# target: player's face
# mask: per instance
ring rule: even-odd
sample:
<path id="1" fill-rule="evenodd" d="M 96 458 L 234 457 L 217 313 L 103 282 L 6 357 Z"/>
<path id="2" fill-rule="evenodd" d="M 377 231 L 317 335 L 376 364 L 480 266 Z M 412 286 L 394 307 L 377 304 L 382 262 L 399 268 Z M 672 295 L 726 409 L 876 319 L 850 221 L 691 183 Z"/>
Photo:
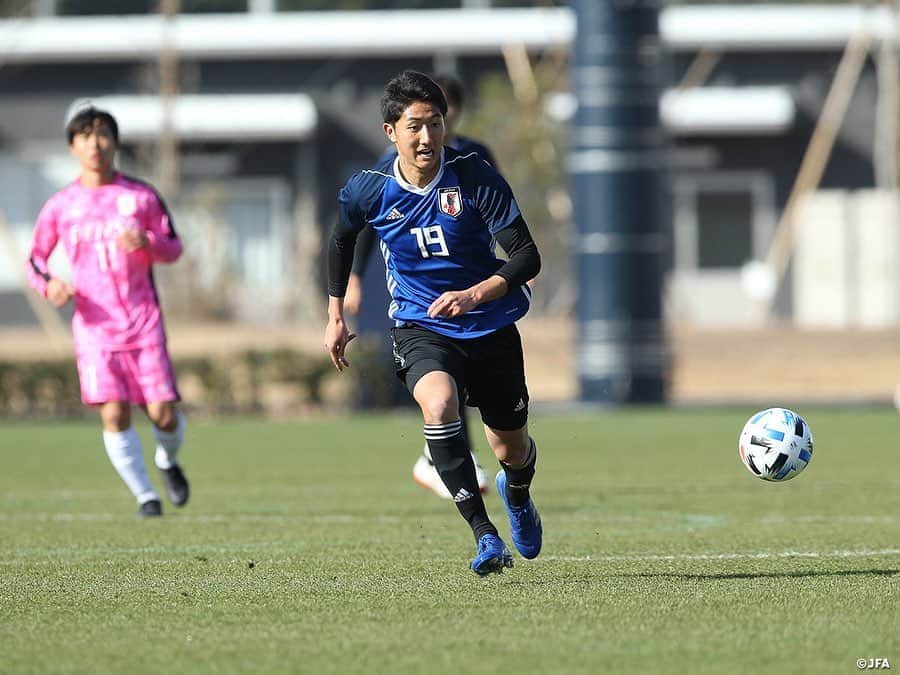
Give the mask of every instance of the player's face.
<path id="1" fill-rule="evenodd" d="M 427 184 L 438 171 L 444 135 L 444 121 L 440 110 L 432 103 L 414 102 L 404 110 L 401 117 L 393 124 L 384 123 L 384 129 L 391 142 L 395 143 L 400 160 L 402 169 L 415 175 L 406 177 L 410 182 L 421 177 Z"/>
<path id="2" fill-rule="evenodd" d="M 93 126 L 81 130 L 74 135 L 70 147 L 72 153 L 80 163 L 82 170 L 103 173 L 108 173 L 111 169 L 116 149 L 116 144 L 112 133 L 107 124 L 100 120 L 93 120 Z"/>

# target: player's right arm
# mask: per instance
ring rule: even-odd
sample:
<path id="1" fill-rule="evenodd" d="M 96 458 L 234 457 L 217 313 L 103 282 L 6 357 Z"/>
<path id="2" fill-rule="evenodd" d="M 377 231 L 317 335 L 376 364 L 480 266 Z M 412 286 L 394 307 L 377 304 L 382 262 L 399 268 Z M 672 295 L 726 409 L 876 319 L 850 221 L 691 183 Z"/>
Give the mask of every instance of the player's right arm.
<path id="1" fill-rule="evenodd" d="M 366 226 L 360 233 L 356 241 L 352 266 L 344 298 L 344 310 L 354 315 L 359 313 L 362 301 L 362 277 L 375 246 L 377 236 L 372 226 Z"/>
<path id="2" fill-rule="evenodd" d="M 344 299 L 353 258 L 353 250 L 357 233 L 354 229 L 349 231 L 340 218 L 329 239 L 327 256 L 328 266 L 328 317 L 325 333 L 325 346 L 335 367 L 341 371 L 350 364 L 345 355 L 346 347 L 355 336 L 349 332 L 344 315 Z"/>
<path id="3" fill-rule="evenodd" d="M 359 196 L 360 191 L 355 189 L 360 174 L 356 174 L 342 189 L 339 196 L 339 216 L 330 236 L 327 247 L 328 287 L 328 317 L 325 333 L 325 347 L 331 358 L 333 365 L 340 371 L 350 364 L 345 357 L 346 346 L 356 336 L 349 332 L 344 315 L 344 298 L 353 265 L 355 245 L 358 234 L 366 226 L 365 211 Z"/>
<path id="4" fill-rule="evenodd" d="M 377 235 L 373 227 L 364 225 L 357 238 L 351 270 L 344 298 L 344 310 L 354 315 L 359 313 L 362 301 L 362 278 L 376 243 Z M 393 172 L 392 166 L 397 157 L 396 149 L 392 145 L 381 155 L 374 165 L 375 170 L 388 175 Z"/>
<path id="5" fill-rule="evenodd" d="M 66 282 L 51 275 L 49 268 L 48 261 L 58 242 L 58 235 L 54 202 L 52 199 L 43 208 L 38 217 L 32 239 L 32 244 L 26 268 L 30 285 L 39 293 L 45 297 L 56 307 L 62 307 L 71 300 L 75 293 L 74 288 Z"/>

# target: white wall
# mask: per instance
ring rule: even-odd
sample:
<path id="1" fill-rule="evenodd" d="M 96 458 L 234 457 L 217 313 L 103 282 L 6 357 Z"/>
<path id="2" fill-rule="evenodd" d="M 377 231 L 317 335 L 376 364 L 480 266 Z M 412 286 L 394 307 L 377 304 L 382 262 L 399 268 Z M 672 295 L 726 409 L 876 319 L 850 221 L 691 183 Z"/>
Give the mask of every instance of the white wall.
<path id="1" fill-rule="evenodd" d="M 796 248 L 793 267 L 793 290 L 794 318 L 797 325 L 812 328 L 877 328 L 897 325 L 900 321 L 900 226 L 897 196 L 891 193 L 875 190 L 845 191 L 828 189 L 806 197 L 798 207 Z"/>

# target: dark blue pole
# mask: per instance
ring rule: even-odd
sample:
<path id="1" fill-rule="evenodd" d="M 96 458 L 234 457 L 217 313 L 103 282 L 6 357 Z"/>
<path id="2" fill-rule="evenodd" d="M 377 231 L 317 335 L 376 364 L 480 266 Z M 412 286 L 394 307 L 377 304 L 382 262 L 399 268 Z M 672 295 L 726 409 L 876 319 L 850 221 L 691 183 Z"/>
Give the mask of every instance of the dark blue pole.
<path id="1" fill-rule="evenodd" d="M 664 401 L 666 394 L 667 362 L 661 308 L 661 269 L 664 244 L 661 223 L 661 178 L 665 160 L 663 136 L 658 117 L 660 44 L 658 37 L 658 6 L 647 1 L 573 0 L 577 28 L 572 79 L 578 103 L 568 164 L 571 179 L 576 227 L 575 257 L 578 298 L 576 305 L 580 397 L 582 401 L 612 403 L 648 403 Z"/>

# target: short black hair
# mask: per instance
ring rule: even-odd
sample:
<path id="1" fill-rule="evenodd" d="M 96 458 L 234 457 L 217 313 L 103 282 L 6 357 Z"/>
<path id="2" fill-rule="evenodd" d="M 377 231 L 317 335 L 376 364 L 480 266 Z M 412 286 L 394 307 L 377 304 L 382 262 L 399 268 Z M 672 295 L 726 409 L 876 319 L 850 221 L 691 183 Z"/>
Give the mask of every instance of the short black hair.
<path id="1" fill-rule="evenodd" d="M 71 118 L 66 125 L 66 134 L 69 145 L 71 145 L 76 134 L 91 130 L 94 126 L 96 120 L 105 124 L 110 130 L 113 138 L 117 146 L 119 145 L 119 134 L 118 125 L 115 119 L 109 112 L 98 109 L 90 105 L 79 110 Z"/>
<path id="2" fill-rule="evenodd" d="M 456 76 L 449 74 L 434 74 L 433 79 L 443 90 L 448 103 L 461 110 L 464 106 L 466 96 L 465 92 L 465 88 L 461 80 Z"/>
<path id="3" fill-rule="evenodd" d="M 381 109 L 384 123 L 394 124 L 402 115 L 405 109 L 414 102 L 422 102 L 434 104 L 440 111 L 442 115 L 446 115 L 447 109 L 447 104 L 445 96 L 440 86 L 428 76 L 420 72 L 412 70 L 405 70 L 386 83 L 381 102 Z"/>

